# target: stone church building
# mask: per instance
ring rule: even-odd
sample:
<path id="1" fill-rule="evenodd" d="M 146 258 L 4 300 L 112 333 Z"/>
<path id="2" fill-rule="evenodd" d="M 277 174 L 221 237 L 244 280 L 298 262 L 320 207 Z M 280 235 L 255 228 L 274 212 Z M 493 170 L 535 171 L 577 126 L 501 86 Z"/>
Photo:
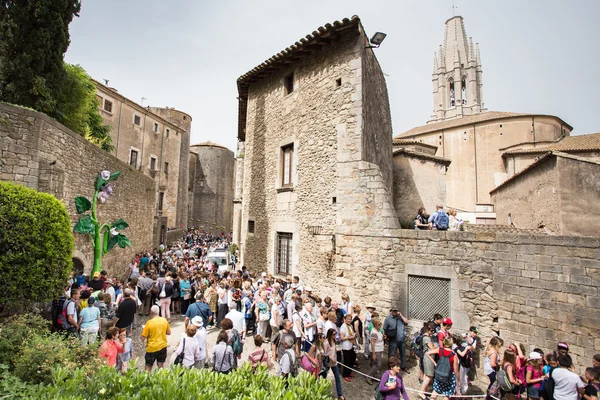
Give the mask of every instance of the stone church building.
<path id="1" fill-rule="evenodd" d="M 525 113 L 486 111 L 483 101 L 483 69 L 478 43 L 474 47 L 472 38 L 467 39 L 462 16 L 456 16 L 446 21 L 444 43 L 434 55 L 434 66 L 432 75 L 434 111 L 430 121 L 425 125 L 413 128 L 396 136 L 395 141 L 407 141 L 435 147 L 433 155 L 449 160 L 450 164 L 445 175 L 445 201 L 439 201 L 449 208 L 455 208 L 462 219 L 477 224 L 512 224 L 521 228 L 535 229 L 544 225 L 543 221 L 556 220 L 554 208 L 546 208 L 544 217 L 534 221 L 525 218 L 508 220 L 507 208 L 502 206 L 502 214 L 497 214 L 499 196 L 493 201 L 490 192 L 517 173 L 532 164 L 545 152 L 555 149 L 556 145 L 568 141 L 569 146 L 560 146 L 567 150 L 583 148 L 588 152 L 587 156 L 595 158 L 600 151 L 600 144 L 584 135 L 571 137 L 572 126 L 556 116 Z M 422 202 L 428 211 L 432 212 L 438 199 L 443 198 L 444 194 L 439 192 Z M 411 210 L 397 209 L 400 220 L 414 218 L 416 207 Z M 567 234 L 587 234 L 598 235 L 590 230 L 557 230 L 552 232 Z M 521 185 L 522 194 L 529 192 Z M 512 214 L 518 211 L 512 207 Z M 417 202 L 410 204 L 416 206 Z"/>

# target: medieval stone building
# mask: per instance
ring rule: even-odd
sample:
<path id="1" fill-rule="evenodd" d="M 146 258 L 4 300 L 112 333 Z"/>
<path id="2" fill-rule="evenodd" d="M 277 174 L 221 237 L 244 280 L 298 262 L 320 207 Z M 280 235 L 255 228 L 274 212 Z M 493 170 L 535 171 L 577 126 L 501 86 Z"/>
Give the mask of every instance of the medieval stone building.
<path id="1" fill-rule="evenodd" d="M 129 165 L 154 179 L 156 188 L 155 198 L 156 212 L 154 219 L 154 245 L 167 242 L 167 230 L 187 228 L 188 198 L 188 165 L 191 125 L 192 119 L 190 115 L 172 108 L 143 107 L 122 95 L 115 89 L 95 81 L 100 112 L 105 123 L 111 127 L 110 135 L 115 148 L 112 154 Z"/>
<path id="2" fill-rule="evenodd" d="M 244 159 L 238 165 L 244 172 L 237 174 L 234 235 L 241 245 L 243 263 L 281 275 L 306 273 L 308 266 L 328 267 L 332 266 L 336 233 L 380 231 L 398 226 L 392 199 L 392 129 L 386 85 L 383 74 L 359 19 L 355 16 L 320 28 L 240 77 L 237 82 L 240 100 L 238 142 L 238 159 Z"/>
<path id="3" fill-rule="evenodd" d="M 205 142 L 190 146 L 189 166 L 188 211 L 189 222 L 187 226 L 192 226 L 219 234 L 223 232 L 228 233 L 232 230 L 233 212 L 234 178 L 235 159 L 232 151 L 223 146 L 210 142 Z"/>

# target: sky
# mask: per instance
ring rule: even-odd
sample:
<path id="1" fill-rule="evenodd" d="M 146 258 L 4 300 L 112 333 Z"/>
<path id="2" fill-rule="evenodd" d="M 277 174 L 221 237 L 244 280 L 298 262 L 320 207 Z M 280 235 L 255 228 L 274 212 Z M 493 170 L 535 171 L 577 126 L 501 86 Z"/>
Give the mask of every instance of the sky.
<path id="1" fill-rule="evenodd" d="M 157 107 L 173 107 L 193 116 L 191 144 L 209 140 L 235 150 L 237 141 L 237 78 L 322 25 L 354 15 L 359 16 L 368 35 L 381 31 L 387 34 L 385 41 L 375 51 L 387 80 L 394 135 L 426 123 L 433 111 L 432 82 L 433 54 L 444 41 L 444 22 L 453 16 L 451 0 L 395 0 L 391 1 L 319 0 L 290 1 L 282 0 L 220 0 L 83 0 L 81 14 L 70 25 L 71 43 L 65 58 L 67 62 L 81 65 L 95 80 L 109 79 L 109 85 L 133 101 Z M 600 122 L 593 110 L 600 92 L 600 81 L 597 77 L 600 55 L 598 51 L 600 0 L 580 0 L 568 2 L 560 0 L 455 0 L 455 14 L 463 17 L 467 35 L 480 44 L 483 73 L 483 99 L 488 110 L 550 114 L 558 116 L 574 127 L 573 134 L 600 133 Z"/>

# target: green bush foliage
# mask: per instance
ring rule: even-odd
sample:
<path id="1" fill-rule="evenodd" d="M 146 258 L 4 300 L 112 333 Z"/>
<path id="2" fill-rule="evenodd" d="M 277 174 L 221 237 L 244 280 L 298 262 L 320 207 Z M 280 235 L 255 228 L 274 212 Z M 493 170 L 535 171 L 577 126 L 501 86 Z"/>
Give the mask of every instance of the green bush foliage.
<path id="1" fill-rule="evenodd" d="M 8 366 L 0 363 L 0 399 L 9 399 L 13 400 L 28 399 L 33 399 L 37 398 L 38 387 L 26 383 L 21 380 L 10 372 Z"/>
<path id="2" fill-rule="evenodd" d="M 70 374 L 77 370 L 84 374 L 93 374 L 100 368 L 102 364 L 98 357 L 98 345 L 92 345 L 84 347 L 78 338 L 67 338 L 63 335 L 58 333 L 47 333 L 42 335 L 38 334 L 31 335 L 23 342 L 20 353 L 15 357 L 13 362 L 15 375 L 25 382 L 33 384 L 43 383 L 48 384 L 52 382 L 52 373 L 53 369 L 60 366 Z"/>
<path id="3" fill-rule="evenodd" d="M 41 399 L 69 399 L 73 398 L 88 399 L 162 399 L 193 400 L 200 399 L 223 400 L 264 400 L 268 399 L 297 400 L 331 400 L 331 383 L 327 379 L 316 379 L 307 373 L 301 373 L 298 377 L 289 379 L 287 390 L 283 378 L 271 375 L 264 369 L 259 369 L 254 375 L 247 364 L 228 375 L 219 374 L 208 370 L 187 369 L 179 366 L 171 369 L 162 369 L 149 374 L 145 372 L 132 369 L 123 375 L 113 368 L 104 367 L 92 375 L 86 375 L 81 369 L 71 373 L 65 367 L 56 368 L 53 373 L 53 384 L 45 386 L 38 394 Z"/>
<path id="4" fill-rule="evenodd" d="M 0 332 L 0 363 L 10 367 L 14 367 L 13 362 L 15 358 L 21 351 L 23 345 L 31 336 L 49 333 L 49 321 L 37 315 L 27 314 L 21 314 L 9 318 L 2 324 Z"/>
<path id="5" fill-rule="evenodd" d="M 47 301 L 57 297 L 65 285 L 72 269 L 72 255 L 74 247 L 74 240 L 71 230 L 71 223 L 65 205 L 52 196 L 9 182 L 0 182 L 0 289 L 0 306 L 7 307 L 11 305 L 25 305 L 35 302 Z"/>

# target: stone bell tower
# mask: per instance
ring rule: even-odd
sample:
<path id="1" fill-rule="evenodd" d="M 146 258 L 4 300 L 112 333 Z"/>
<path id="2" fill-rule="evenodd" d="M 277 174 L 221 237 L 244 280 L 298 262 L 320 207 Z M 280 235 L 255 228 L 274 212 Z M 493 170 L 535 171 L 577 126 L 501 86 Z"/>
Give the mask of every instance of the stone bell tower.
<path id="1" fill-rule="evenodd" d="M 438 122 L 448 119 L 458 118 L 487 111 L 484 107 L 482 84 L 482 69 L 478 42 L 474 47 L 472 38 L 467 39 L 462 16 L 456 16 L 446 21 L 444 44 L 440 45 L 439 52 L 434 53 L 434 62 L 432 78 L 433 86 L 434 112 L 429 122 Z"/>

